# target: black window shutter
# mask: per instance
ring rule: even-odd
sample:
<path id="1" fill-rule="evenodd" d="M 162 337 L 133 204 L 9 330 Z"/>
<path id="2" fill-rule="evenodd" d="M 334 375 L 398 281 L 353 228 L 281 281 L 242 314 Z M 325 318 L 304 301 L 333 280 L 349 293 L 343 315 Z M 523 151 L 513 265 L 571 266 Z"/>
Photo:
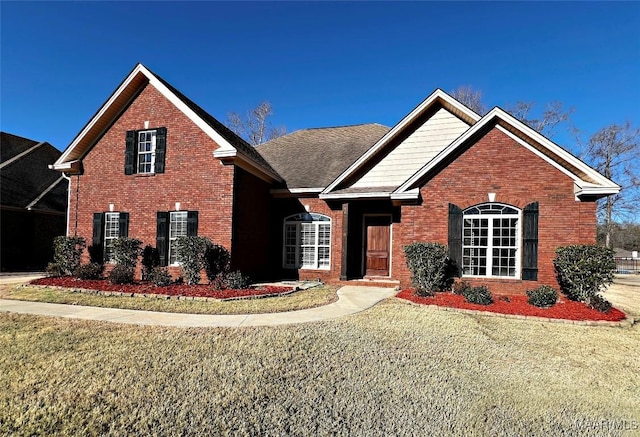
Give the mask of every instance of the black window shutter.
<path id="1" fill-rule="evenodd" d="M 135 173 L 136 167 L 136 131 L 127 131 L 126 134 L 125 162 L 125 168 L 124 166 L 125 175 L 130 175 Z"/>
<path id="2" fill-rule="evenodd" d="M 462 236 L 463 214 L 462 210 L 457 206 L 450 203 L 449 206 L 448 231 L 449 258 L 454 262 L 454 266 L 457 276 L 461 276 L 462 262 Z"/>
<path id="3" fill-rule="evenodd" d="M 164 127 L 156 129 L 155 161 L 155 167 L 154 169 L 155 173 L 164 173 L 165 167 L 166 141 L 167 129 Z"/>
<path id="4" fill-rule="evenodd" d="M 94 213 L 93 218 L 93 233 L 92 244 L 94 247 L 95 253 L 100 259 L 101 262 L 103 258 L 104 249 L 103 245 L 104 229 L 104 213 Z"/>
<path id="5" fill-rule="evenodd" d="M 119 215 L 119 237 L 128 237 L 129 219 L 129 213 L 124 212 L 120 212 Z"/>
<path id="6" fill-rule="evenodd" d="M 523 211 L 523 264 L 522 279 L 536 281 L 538 276 L 538 232 L 539 210 L 539 205 L 537 201 L 526 206 Z"/>
<path id="7" fill-rule="evenodd" d="M 198 234 L 198 211 L 188 211 L 187 214 L 187 236 L 197 236 Z"/>
<path id="8" fill-rule="evenodd" d="M 169 247 L 168 243 L 169 237 L 169 212 L 157 212 L 157 226 L 156 247 L 158 251 L 160 263 L 160 266 L 167 266 L 168 262 L 168 251 Z"/>

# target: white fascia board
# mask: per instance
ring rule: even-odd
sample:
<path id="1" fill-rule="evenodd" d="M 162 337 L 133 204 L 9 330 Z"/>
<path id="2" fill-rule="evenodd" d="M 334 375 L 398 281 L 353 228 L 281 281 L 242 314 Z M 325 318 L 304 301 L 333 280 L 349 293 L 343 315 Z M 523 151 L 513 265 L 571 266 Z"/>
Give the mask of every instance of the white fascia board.
<path id="1" fill-rule="evenodd" d="M 356 171 L 383 147 L 394 137 L 423 112 L 431 106 L 439 98 L 445 101 L 477 122 L 481 117 L 477 114 L 456 100 L 440 89 L 437 89 L 412 111 L 399 122 L 355 162 L 328 186 L 323 193 L 329 193 L 339 185 L 343 180 Z"/>
<path id="2" fill-rule="evenodd" d="M 321 193 L 324 189 L 324 187 L 317 187 L 313 188 L 294 188 L 274 189 L 270 189 L 270 193 L 277 195 L 289 195 L 312 194 L 317 194 Z"/>
<path id="3" fill-rule="evenodd" d="M 330 194 L 321 193 L 319 196 L 320 199 L 329 200 L 336 200 L 359 199 L 384 198 L 390 198 L 391 193 L 387 192 L 368 192 L 366 193 L 328 193 Z"/>
<path id="4" fill-rule="evenodd" d="M 237 157 L 237 151 L 235 148 L 231 149 L 226 149 L 220 148 L 213 152 L 213 156 L 220 159 L 225 158 Z"/>
<path id="5" fill-rule="evenodd" d="M 57 161 L 53 164 L 48 166 L 48 168 L 53 170 L 60 171 L 66 171 L 77 170 L 79 166 L 80 161 L 78 160 L 72 160 L 74 161 L 70 161 L 59 163 Z"/>
<path id="6" fill-rule="evenodd" d="M 401 200 L 399 201 L 408 200 L 418 200 L 419 198 L 420 192 L 419 188 L 415 188 L 410 190 L 399 193 L 393 192 L 390 196 L 391 200 Z"/>
<path id="7" fill-rule="evenodd" d="M 151 75 L 142 64 L 138 64 L 134 69 L 105 103 L 96 114 L 76 137 L 54 164 L 54 168 L 58 169 L 57 166 L 65 162 L 66 159 L 71 152 L 77 146 L 80 141 L 91 129 L 95 124 L 104 114 L 119 96 L 129 85 L 135 76 L 142 71 L 148 78 Z"/>

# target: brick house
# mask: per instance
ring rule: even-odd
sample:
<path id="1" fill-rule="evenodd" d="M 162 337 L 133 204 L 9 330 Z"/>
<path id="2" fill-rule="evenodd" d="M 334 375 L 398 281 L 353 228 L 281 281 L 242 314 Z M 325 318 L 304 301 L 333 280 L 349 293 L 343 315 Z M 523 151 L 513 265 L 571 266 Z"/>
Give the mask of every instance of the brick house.
<path id="1" fill-rule="evenodd" d="M 132 236 L 159 248 L 163 265 L 176 266 L 171 242 L 180 235 L 203 235 L 231 250 L 233 267 L 257 278 L 320 278 L 329 282 L 350 280 L 407 285 L 411 282 L 401 248 L 414 241 L 434 241 L 447 244 L 464 277 L 474 283 L 486 283 L 495 292 L 521 292 L 541 284 L 557 285 L 552 263 L 556 246 L 596 242 L 596 199 L 618 192 L 618 186 L 557 145 L 497 107 L 482 117 L 438 89 L 391 129 L 376 124 L 300 130 L 253 148 L 159 77 L 140 64 L 135 67 L 51 167 L 71 176 L 70 230 L 101 246 L 108 261 L 111 240 L 118 236 Z"/>

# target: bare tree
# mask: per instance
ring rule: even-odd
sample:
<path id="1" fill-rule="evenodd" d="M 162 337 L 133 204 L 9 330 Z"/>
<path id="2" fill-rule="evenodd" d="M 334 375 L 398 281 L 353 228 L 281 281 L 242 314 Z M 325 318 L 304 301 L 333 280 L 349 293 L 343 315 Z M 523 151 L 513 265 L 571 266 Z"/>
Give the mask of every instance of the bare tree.
<path id="1" fill-rule="evenodd" d="M 235 112 L 228 113 L 227 120 L 227 125 L 233 132 L 247 140 L 251 145 L 256 146 L 265 142 L 283 135 L 287 132 L 285 126 L 275 127 L 270 125 L 269 118 L 273 113 L 271 103 L 264 101 L 248 112 L 244 118 Z"/>
<path id="2" fill-rule="evenodd" d="M 546 104 L 542 113 L 538 118 L 533 118 L 532 115 L 533 110 L 536 105 L 534 102 L 517 101 L 514 105 L 508 107 L 507 111 L 516 118 L 526 124 L 533 129 L 548 137 L 553 137 L 556 133 L 556 128 L 562 123 L 569 121 L 574 108 L 570 108 L 565 110 L 562 103 L 558 101 L 553 101 Z"/>
<path id="3" fill-rule="evenodd" d="M 483 103 L 482 98 L 482 92 L 478 90 L 474 90 L 470 85 L 463 85 L 450 92 L 451 96 L 471 109 L 480 115 L 485 115 L 487 112 L 487 106 Z"/>
<path id="4" fill-rule="evenodd" d="M 606 197 L 600 202 L 598 210 L 599 216 L 604 225 L 606 247 L 611 247 L 611 236 L 614 226 L 614 219 L 621 219 L 627 217 L 637 220 L 640 209 L 640 129 L 632 127 L 631 122 L 621 125 L 613 124 L 600 130 L 591 136 L 587 145 L 587 160 L 601 173 L 621 186 L 621 191 L 616 195 Z"/>

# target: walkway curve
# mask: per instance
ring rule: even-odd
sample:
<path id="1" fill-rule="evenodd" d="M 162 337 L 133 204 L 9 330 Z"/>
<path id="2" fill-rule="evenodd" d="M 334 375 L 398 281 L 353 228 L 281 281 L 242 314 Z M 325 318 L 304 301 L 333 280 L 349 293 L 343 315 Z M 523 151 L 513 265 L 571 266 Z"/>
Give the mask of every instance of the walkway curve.
<path id="1" fill-rule="evenodd" d="M 103 321 L 126 324 L 177 327 L 233 327 L 272 326 L 314 322 L 337 318 L 357 313 L 370 308 L 382 300 L 393 296 L 398 292 L 391 288 L 352 286 L 344 286 L 337 291 L 338 300 L 328 305 L 314 308 L 278 313 L 227 315 L 193 314 L 173 313 L 85 306 L 0 299 L 0 312 L 8 312 L 77 319 Z"/>

